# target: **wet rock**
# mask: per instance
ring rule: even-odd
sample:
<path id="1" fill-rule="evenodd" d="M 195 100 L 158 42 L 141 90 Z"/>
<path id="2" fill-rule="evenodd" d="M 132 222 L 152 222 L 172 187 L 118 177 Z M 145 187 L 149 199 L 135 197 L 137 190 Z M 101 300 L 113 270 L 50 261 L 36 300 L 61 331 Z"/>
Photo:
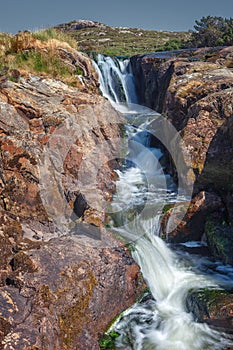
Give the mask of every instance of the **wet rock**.
<path id="1" fill-rule="evenodd" d="M 205 322 L 219 331 L 227 332 L 228 333 L 232 333 L 233 327 L 233 296 L 231 293 L 221 290 L 202 289 L 200 290 L 190 292 L 186 303 L 187 309 L 193 313 L 195 318 L 199 322 Z"/>
<path id="2" fill-rule="evenodd" d="M 218 217 L 218 225 L 224 220 L 231 225 L 233 221 L 232 200 L 233 148 L 232 143 L 233 121 L 233 98 L 232 47 L 227 48 L 205 48 L 166 53 L 162 56 L 159 53 L 135 56 L 131 59 L 133 69 L 138 79 L 138 90 L 141 103 L 162 113 L 175 127 L 182 138 L 182 142 L 177 145 L 177 138 L 172 138 L 168 133 L 166 142 L 174 149 L 181 149 L 185 144 L 190 157 L 184 156 L 184 161 L 194 171 L 182 174 L 182 179 L 186 178 L 187 182 L 194 184 L 193 199 L 184 218 L 175 231 L 169 234 L 169 240 L 180 240 L 199 239 L 204 230 L 206 218 Z M 197 204 L 203 192 L 212 193 L 219 204 L 215 206 L 216 202 L 213 198 L 213 205 L 209 204 L 210 210 L 207 210 L 205 205 Z M 174 163 L 178 165 L 183 153 L 174 151 Z M 172 162 L 167 165 L 167 171 L 177 179 L 177 175 L 172 168 Z M 164 220 L 169 222 L 168 218 L 171 212 L 165 215 Z M 195 226 L 199 231 L 199 235 L 195 234 Z M 180 207 L 187 205 L 181 202 Z M 229 255 L 228 261 L 232 260 Z"/>
<path id="3" fill-rule="evenodd" d="M 164 209 L 166 212 L 162 218 L 161 227 L 161 233 L 162 237 L 166 238 L 169 242 L 178 243 L 190 241 L 195 240 L 199 241 L 202 237 L 205 232 L 205 224 L 207 219 L 210 215 L 218 218 L 223 217 L 223 210 L 222 208 L 223 204 L 220 197 L 214 193 L 202 191 L 195 196 L 190 203 L 186 202 L 180 203 L 176 208 L 176 214 L 173 213 L 173 204 Z M 176 222 L 178 216 L 179 211 L 185 213 L 185 216 L 180 220 Z M 176 228 L 170 231 L 170 227 L 174 227 Z"/>
<path id="4" fill-rule="evenodd" d="M 222 261 L 227 264 L 233 264 L 233 258 L 232 254 L 233 248 L 233 230 L 232 226 L 228 225 L 224 220 L 221 223 L 217 220 L 213 218 L 209 218 L 206 223 L 205 228 L 205 233 L 210 251 L 211 251 L 215 258 Z"/>

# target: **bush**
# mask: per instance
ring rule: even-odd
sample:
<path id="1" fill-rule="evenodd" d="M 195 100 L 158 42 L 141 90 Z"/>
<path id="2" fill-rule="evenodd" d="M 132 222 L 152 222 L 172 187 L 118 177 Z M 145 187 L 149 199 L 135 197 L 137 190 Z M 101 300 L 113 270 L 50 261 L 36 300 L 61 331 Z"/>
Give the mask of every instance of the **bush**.
<path id="1" fill-rule="evenodd" d="M 159 46 L 156 50 L 157 51 L 169 51 L 181 49 L 184 47 L 184 41 L 180 39 L 172 39 L 168 41 L 163 45 Z"/>

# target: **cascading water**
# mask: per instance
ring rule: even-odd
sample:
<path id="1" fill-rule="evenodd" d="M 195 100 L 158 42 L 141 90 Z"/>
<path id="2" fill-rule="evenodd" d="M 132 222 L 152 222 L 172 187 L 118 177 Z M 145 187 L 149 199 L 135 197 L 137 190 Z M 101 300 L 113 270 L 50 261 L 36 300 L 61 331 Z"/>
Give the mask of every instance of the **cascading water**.
<path id="1" fill-rule="evenodd" d="M 133 119 L 132 116 L 132 108 L 125 108 L 125 116 L 129 123 L 126 127 L 128 136 L 129 152 L 127 157 L 130 165 L 123 170 L 118 172 L 119 179 L 116 183 L 116 193 L 111 205 L 115 224 L 115 230 L 131 243 L 133 257 L 140 267 L 144 278 L 150 290 L 149 294 L 125 312 L 111 328 L 120 334 L 115 343 L 116 349 L 135 350 L 217 350 L 224 349 L 233 344 L 225 335 L 212 329 L 206 324 L 195 321 L 193 314 L 187 311 L 186 303 L 187 295 L 191 289 L 208 288 L 219 288 L 214 278 L 197 272 L 192 264 L 188 265 L 186 261 L 170 250 L 163 240 L 159 236 L 161 211 L 165 204 L 174 200 L 176 196 L 175 186 L 170 176 L 166 175 L 159 161 L 162 155 L 161 150 L 149 147 L 147 129 L 153 114 L 146 112 L 142 115 L 142 108 L 139 106 L 137 115 L 137 105 L 133 105 Z M 98 71 L 101 91 L 116 107 L 118 102 L 137 103 L 133 81 L 133 76 L 130 70 L 129 62 L 98 55 L 96 70 Z"/>
<path id="2" fill-rule="evenodd" d="M 100 89 L 104 97 L 108 98 L 112 103 L 128 102 L 129 103 L 137 103 L 136 95 L 133 76 L 131 69 L 130 70 L 129 60 L 120 60 L 114 59 L 110 57 L 99 54 L 98 53 L 96 62 L 93 61 L 94 66 L 99 75 Z"/>

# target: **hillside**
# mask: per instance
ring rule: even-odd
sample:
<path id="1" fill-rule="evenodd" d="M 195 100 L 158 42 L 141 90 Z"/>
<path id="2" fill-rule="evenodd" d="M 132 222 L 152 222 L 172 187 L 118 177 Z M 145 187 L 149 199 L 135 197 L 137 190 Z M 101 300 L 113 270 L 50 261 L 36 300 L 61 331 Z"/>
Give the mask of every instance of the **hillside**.
<path id="1" fill-rule="evenodd" d="M 188 41 L 190 37 L 190 33 L 186 32 L 172 32 L 164 31 L 144 30 L 136 28 L 118 27 L 111 27 L 101 23 L 97 22 L 82 20 L 74 21 L 68 23 L 58 25 L 56 28 L 68 33 L 77 40 L 78 44 L 79 50 L 84 51 L 92 51 L 102 53 L 107 55 L 128 56 L 162 50 L 176 49 L 180 48 L 181 41 Z"/>

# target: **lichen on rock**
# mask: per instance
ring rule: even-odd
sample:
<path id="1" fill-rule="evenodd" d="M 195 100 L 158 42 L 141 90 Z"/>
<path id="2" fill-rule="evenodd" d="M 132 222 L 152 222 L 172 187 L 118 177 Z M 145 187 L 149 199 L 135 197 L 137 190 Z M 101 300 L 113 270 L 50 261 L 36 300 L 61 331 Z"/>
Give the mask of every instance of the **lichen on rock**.
<path id="1" fill-rule="evenodd" d="M 143 288 L 139 270 L 124 246 L 113 237 L 104 227 L 105 214 L 104 207 L 96 206 L 91 196 L 96 193 L 101 203 L 110 199 L 113 189 L 113 164 L 116 164 L 115 155 L 120 144 L 123 117 L 113 109 L 109 102 L 98 94 L 95 75 L 88 58 L 74 50 L 61 50 L 57 45 L 55 50 L 60 50 L 59 58 L 67 62 L 72 59 L 79 60 L 79 65 L 83 65 L 83 83 L 75 88 L 49 76 L 21 72 L 17 82 L 5 79 L 0 89 L 0 236 L 1 243 L 0 296 L 1 315 L 0 324 L 0 336 L 1 346 L 5 349 L 49 349 L 98 349 L 98 334 L 104 331 L 114 317 L 120 312 L 132 304 Z M 82 172 L 82 181 L 77 181 Z"/>

